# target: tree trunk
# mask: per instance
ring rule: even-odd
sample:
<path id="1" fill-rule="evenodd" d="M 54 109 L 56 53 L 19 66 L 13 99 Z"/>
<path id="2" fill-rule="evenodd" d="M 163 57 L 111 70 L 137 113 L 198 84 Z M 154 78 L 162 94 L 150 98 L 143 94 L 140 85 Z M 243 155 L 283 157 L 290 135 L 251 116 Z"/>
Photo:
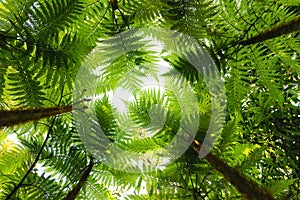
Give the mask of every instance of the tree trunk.
<path id="1" fill-rule="evenodd" d="M 92 157 L 90 163 L 88 166 L 82 174 L 79 181 L 72 190 L 68 192 L 68 194 L 62 199 L 65 200 L 75 200 L 79 193 L 82 188 L 86 182 L 94 165 Z"/>
<path id="2" fill-rule="evenodd" d="M 0 111 L 0 129 L 4 127 L 10 127 L 16 125 L 23 124 L 32 121 L 36 121 L 45 118 L 69 112 L 73 111 L 72 110 L 72 105 L 69 105 L 65 106 L 60 106 L 45 108 L 36 108 L 26 109 L 8 110 L 4 110 Z"/>
<path id="3" fill-rule="evenodd" d="M 249 179 L 248 179 L 237 170 L 231 167 L 212 153 L 208 153 L 206 157 L 204 157 L 211 165 L 213 167 L 223 175 L 240 193 L 246 198 L 250 200 L 272 200 L 274 199 L 269 192 L 265 190 L 260 188 L 257 183 Z M 194 140 L 192 145 L 193 145 L 194 150 L 198 152 L 201 148 L 201 144 L 198 140 Z"/>
<path id="4" fill-rule="evenodd" d="M 274 38 L 290 33 L 300 30 L 300 16 L 297 17 L 288 22 L 281 23 L 276 25 L 269 29 L 249 39 L 238 42 L 236 43 L 245 46 L 257 43 L 262 42 L 266 40 Z"/>

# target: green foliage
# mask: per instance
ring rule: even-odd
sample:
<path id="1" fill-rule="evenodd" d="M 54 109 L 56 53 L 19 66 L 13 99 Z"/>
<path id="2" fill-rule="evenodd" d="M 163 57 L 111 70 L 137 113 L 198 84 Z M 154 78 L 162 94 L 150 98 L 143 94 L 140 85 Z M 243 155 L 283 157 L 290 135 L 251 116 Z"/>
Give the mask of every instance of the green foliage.
<path id="1" fill-rule="evenodd" d="M 300 188 L 299 184 L 300 164 L 299 115 L 300 33 L 294 32 L 248 45 L 242 43 L 279 24 L 286 23 L 299 16 L 299 1 L 285 0 L 276 1 L 224 0 L 217 1 L 199 0 L 172 0 L 150 1 L 142 0 L 118 0 L 119 9 L 113 12 L 110 1 L 89 0 L 0 0 L 0 109 L 29 108 L 76 104 L 70 98 L 78 70 L 90 53 L 101 47 L 101 55 L 94 59 L 94 63 L 84 63 L 88 71 L 99 65 L 105 65 L 100 83 L 96 86 L 99 97 L 95 104 L 96 119 L 85 122 L 92 128 L 88 136 L 79 135 L 71 112 L 30 124 L 0 130 L 0 199 L 6 199 L 10 193 L 12 199 L 61 199 L 78 184 L 91 159 L 95 160 L 94 167 L 79 192 L 77 199 L 243 199 L 237 190 L 204 159 L 200 159 L 191 147 L 175 162 L 167 166 L 157 168 L 160 159 L 151 156 L 140 159 L 151 164 L 140 167 L 155 170 L 147 173 L 129 173 L 110 168 L 103 163 L 102 157 L 97 157 L 88 150 L 104 147 L 103 140 L 99 135 L 99 125 L 106 136 L 124 150 L 138 153 L 161 148 L 170 142 L 178 131 L 183 131 L 185 140 L 193 141 L 189 133 L 193 126 L 184 131 L 179 122 L 190 124 L 198 118 L 194 116 L 183 117 L 181 105 L 184 101 L 185 109 L 199 110 L 199 125 L 196 139 L 202 141 L 212 120 L 218 123 L 220 116 L 211 117 L 212 97 L 216 94 L 210 93 L 206 82 L 187 60 L 181 56 L 166 52 L 155 52 L 150 40 L 145 40 L 141 37 L 125 33 L 123 38 L 110 38 L 117 33 L 140 27 L 166 28 L 189 35 L 202 45 L 214 60 L 225 83 L 227 103 L 226 120 L 222 133 L 212 151 L 217 156 L 263 188 L 267 188 L 278 199 L 299 199 Z M 170 65 L 170 71 L 163 75 L 167 81 L 165 91 L 154 88 L 141 90 L 143 77 L 154 76 L 158 71 L 157 63 L 162 60 Z M 120 85 L 134 93 L 132 101 L 123 100 L 129 111 L 120 114 L 107 94 L 116 90 Z M 198 101 L 196 105 L 189 104 L 190 97 L 182 95 L 190 89 Z M 82 142 L 91 142 L 92 148 L 87 150 Z M 82 117 L 90 114 L 82 107 Z M 128 162 L 129 158 L 121 157 L 119 161 Z M 16 141 L 9 140 L 9 136 L 17 136 Z M 179 86 L 180 90 L 174 92 L 174 88 Z M 171 37 L 169 46 L 174 42 Z"/>

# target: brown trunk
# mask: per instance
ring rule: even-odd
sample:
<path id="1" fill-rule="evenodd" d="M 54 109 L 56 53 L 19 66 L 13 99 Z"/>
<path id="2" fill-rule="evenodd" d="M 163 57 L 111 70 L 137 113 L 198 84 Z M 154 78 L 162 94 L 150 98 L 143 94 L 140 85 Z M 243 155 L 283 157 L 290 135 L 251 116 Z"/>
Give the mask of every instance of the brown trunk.
<path id="1" fill-rule="evenodd" d="M 94 165 L 92 158 L 90 162 L 90 163 L 83 173 L 82 174 L 79 181 L 72 190 L 68 192 L 68 194 L 62 199 L 65 200 L 75 200 L 79 193 L 82 188 L 86 182 Z"/>
<path id="2" fill-rule="evenodd" d="M 60 106 L 44 108 L 36 108 L 26 109 L 8 110 L 4 110 L 0 111 L 0 129 L 4 127 L 8 127 L 12 126 L 26 123 L 32 121 L 36 121 L 45 118 L 69 112 L 73 111 L 72 110 L 72 105 L 69 105 L 65 106 Z"/>
<path id="3" fill-rule="evenodd" d="M 250 200 L 272 200 L 274 199 L 269 192 L 265 190 L 260 188 L 257 183 L 247 178 L 243 175 L 237 170 L 231 167 L 212 153 L 208 153 L 206 157 L 204 157 L 211 165 L 213 167 L 223 175 L 240 193 L 246 198 Z M 194 139 L 193 143 L 193 147 L 198 153 L 201 148 L 201 143 Z"/>
<path id="4" fill-rule="evenodd" d="M 278 24 L 267 30 L 249 39 L 242 41 L 236 43 L 241 45 L 245 46 L 257 43 L 262 42 L 266 40 L 274 38 L 290 33 L 300 30 L 300 16 L 297 17 L 288 22 Z"/>
<path id="5" fill-rule="evenodd" d="M 120 9 L 118 7 L 118 1 L 116 0 L 109 0 L 110 5 L 111 4 L 113 11 L 118 10 L 116 9 Z"/>

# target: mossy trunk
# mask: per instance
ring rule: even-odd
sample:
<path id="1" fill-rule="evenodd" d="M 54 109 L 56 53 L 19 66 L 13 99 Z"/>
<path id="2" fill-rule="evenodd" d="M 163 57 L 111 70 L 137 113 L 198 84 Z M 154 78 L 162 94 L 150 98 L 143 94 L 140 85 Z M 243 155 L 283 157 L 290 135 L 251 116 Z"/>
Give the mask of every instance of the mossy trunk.
<path id="1" fill-rule="evenodd" d="M 206 157 L 204 157 L 211 165 L 211 166 L 223 175 L 241 194 L 246 198 L 250 200 L 272 200 L 274 199 L 271 194 L 267 191 L 259 187 L 259 185 L 255 182 L 247 178 L 237 170 L 227 164 L 219 158 L 213 154 L 212 153 L 208 153 Z M 193 147 L 198 153 L 201 148 L 201 145 L 199 141 L 195 140 L 193 142 Z"/>
<path id="2" fill-rule="evenodd" d="M 60 114 L 66 113 L 72 111 L 72 105 L 69 105 L 65 106 L 59 106 L 44 108 L 36 108 L 26 109 L 8 110 L 4 110 L 0 111 L 0 129 L 4 127 L 9 127 L 22 124 L 33 121 L 37 121 L 41 119 L 46 118 Z"/>

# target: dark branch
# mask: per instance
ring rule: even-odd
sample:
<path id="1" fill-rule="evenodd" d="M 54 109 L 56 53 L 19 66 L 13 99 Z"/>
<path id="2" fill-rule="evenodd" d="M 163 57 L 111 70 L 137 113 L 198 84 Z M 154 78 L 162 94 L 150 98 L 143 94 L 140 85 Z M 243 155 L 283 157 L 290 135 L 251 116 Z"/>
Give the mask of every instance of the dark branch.
<path id="1" fill-rule="evenodd" d="M 288 22 L 278 24 L 271 28 L 249 39 L 238 42 L 236 43 L 245 46 L 258 43 L 270 39 L 274 38 L 290 33 L 300 30 L 300 16 L 297 17 Z"/>
<path id="2" fill-rule="evenodd" d="M 237 170 L 231 167 L 212 153 L 210 153 L 203 159 L 206 159 L 211 165 L 213 167 L 223 175 L 236 189 L 248 199 L 251 200 L 272 200 L 274 199 L 269 192 L 265 190 L 260 188 L 257 183 L 247 178 L 243 175 Z M 193 147 L 198 153 L 201 148 L 201 144 L 199 141 L 195 140 L 193 142 Z"/>
<path id="3" fill-rule="evenodd" d="M 55 124 L 56 116 L 55 116 L 52 121 L 45 139 L 36 157 L 34 161 L 31 165 L 29 169 L 28 169 L 26 173 L 21 180 L 14 188 L 6 197 L 5 200 L 8 200 L 12 198 L 12 197 L 23 184 L 23 183 L 28 176 L 34 168 L 38 161 L 47 142 L 50 137 L 51 132 L 54 125 Z"/>
<path id="4" fill-rule="evenodd" d="M 72 190 L 68 192 L 68 194 L 62 199 L 65 200 L 75 200 L 79 193 L 82 188 L 86 182 L 94 165 L 93 158 L 91 158 L 90 162 L 86 169 L 85 170 L 82 174 L 79 181 Z"/>

